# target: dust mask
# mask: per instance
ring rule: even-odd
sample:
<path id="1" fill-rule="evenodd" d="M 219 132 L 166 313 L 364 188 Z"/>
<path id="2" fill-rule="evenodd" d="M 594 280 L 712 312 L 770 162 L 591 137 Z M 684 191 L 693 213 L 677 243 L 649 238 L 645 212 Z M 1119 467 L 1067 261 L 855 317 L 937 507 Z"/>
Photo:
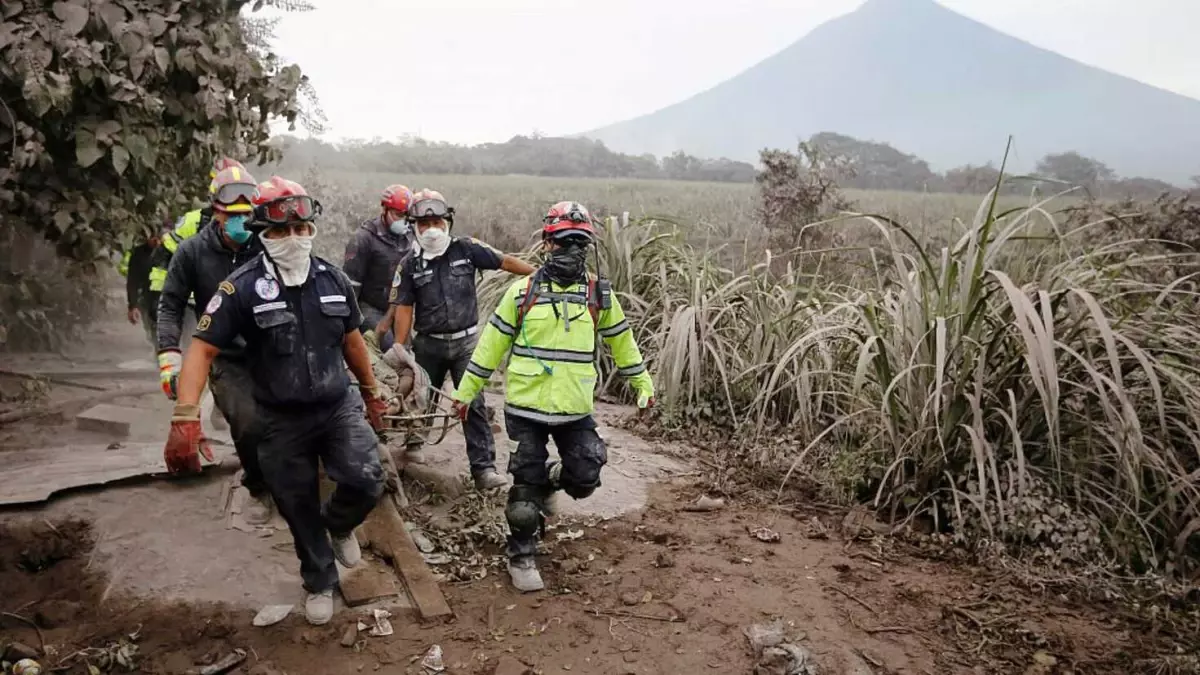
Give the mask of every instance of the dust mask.
<path id="1" fill-rule="evenodd" d="M 300 286 L 306 281 L 309 274 L 311 263 L 311 253 L 316 232 L 314 225 L 310 235 L 290 235 L 282 238 L 274 239 L 263 236 L 260 240 L 268 256 L 278 269 L 284 285 L 289 287 Z"/>
<path id="2" fill-rule="evenodd" d="M 417 241 L 422 250 L 422 256 L 427 260 L 431 260 L 444 254 L 448 247 L 451 241 L 451 237 L 445 229 L 437 227 L 430 227 L 423 232 L 419 232 L 417 236 Z"/>

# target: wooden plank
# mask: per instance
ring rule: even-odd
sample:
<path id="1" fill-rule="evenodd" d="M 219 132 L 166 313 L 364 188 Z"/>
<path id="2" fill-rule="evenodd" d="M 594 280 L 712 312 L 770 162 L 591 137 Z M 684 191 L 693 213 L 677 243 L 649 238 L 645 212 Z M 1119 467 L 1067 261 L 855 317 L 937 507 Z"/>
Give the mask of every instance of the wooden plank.
<path id="1" fill-rule="evenodd" d="M 353 568 L 345 568 L 338 564 L 339 580 L 339 588 L 347 605 L 352 607 L 378 600 L 402 595 L 405 591 L 394 571 L 379 561 L 366 557 Z"/>
<path id="2" fill-rule="evenodd" d="M 392 499 L 384 496 L 363 525 L 374 550 L 388 558 L 403 581 L 414 606 L 424 620 L 452 617 L 453 613 L 443 595 L 438 584 L 412 539 Z"/>
<path id="3" fill-rule="evenodd" d="M 82 411 L 75 416 L 76 427 L 82 430 L 101 432 L 123 437 L 127 437 L 134 422 L 152 413 L 148 410 L 102 403 Z"/>
<path id="4" fill-rule="evenodd" d="M 0 452 L 0 505 L 10 505 L 43 502 L 55 493 L 63 490 L 93 485 L 100 485 L 129 478 L 166 473 L 163 457 L 163 442 L 147 443 L 127 443 L 118 449 L 108 450 L 106 444 L 90 444 Z M 226 455 L 219 446 L 213 448 L 219 465 Z"/>

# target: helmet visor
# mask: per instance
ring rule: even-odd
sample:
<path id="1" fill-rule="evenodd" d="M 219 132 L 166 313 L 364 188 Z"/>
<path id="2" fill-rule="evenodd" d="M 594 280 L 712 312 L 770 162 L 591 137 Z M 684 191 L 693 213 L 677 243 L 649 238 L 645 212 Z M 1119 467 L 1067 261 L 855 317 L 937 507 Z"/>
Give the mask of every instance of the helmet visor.
<path id="1" fill-rule="evenodd" d="M 257 207 L 255 213 L 258 220 L 271 225 L 282 225 L 297 221 L 307 222 L 313 220 L 321 213 L 320 203 L 307 195 L 285 197 L 268 202 Z"/>
<path id="2" fill-rule="evenodd" d="M 444 201 L 436 199 L 423 199 L 410 205 L 408 212 L 409 217 L 414 219 L 433 218 L 446 218 L 449 213 L 449 209 Z"/>
<path id="3" fill-rule="evenodd" d="M 213 201 L 219 204 L 231 204 L 240 200 L 250 205 L 253 196 L 256 190 L 256 185 L 244 183 L 229 183 L 219 187 L 213 197 Z"/>

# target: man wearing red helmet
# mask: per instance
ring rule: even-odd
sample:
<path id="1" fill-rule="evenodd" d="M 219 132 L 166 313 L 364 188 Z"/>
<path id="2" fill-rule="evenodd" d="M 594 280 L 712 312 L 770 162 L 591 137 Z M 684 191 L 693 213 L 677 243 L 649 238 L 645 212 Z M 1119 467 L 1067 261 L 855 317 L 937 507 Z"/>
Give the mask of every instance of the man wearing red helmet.
<path id="1" fill-rule="evenodd" d="M 399 263 L 412 252 L 414 240 L 407 219 L 407 209 L 411 203 L 412 193 L 406 186 L 397 184 L 386 187 L 381 196 L 381 214 L 366 221 L 357 229 L 346 248 L 343 269 L 357 290 L 359 303 L 364 317 L 363 332 L 375 331 L 389 311 L 388 298 L 393 278 Z M 386 325 L 386 331 L 376 334 L 381 352 L 386 352 L 393 343 L 390 325 Z"/>
<path id="2" fill-rule="evenodd" d="M 479 320 L 476 287 L 476 271 L 500 269 L 524 276 L 533 272 L 532 266 L 468 237 L 456 238 L 449 235 L 453 224 L 453 212 L 439 191 L 423 190 L 413 195 L 408 215 L 415 225 L 420 253 L 407 259 L 397 271 L 390 302 L 396 306 L 394 327 L 396 343 L 405 345 L 411 329 L 415 334 L 412 345 L 416 360 L 429 376 L 431 385 L 440 390 L 448 373 L 456 387 L 462 378 L 477 340 Z M 463 425 L 467 453 L 474 484 L 480 489 L 503 487 L 508 483 L 496 470 L 494 441 L 482 398 L 472 405 Z M 409 459 L 419 454 L 417 445 L 408 448 Z"/>
<path id="3" fill-rule="evenodd" d="M 594 241 L 594 230 L 588 210 L 576 202 L 559 202 L 548 211 L 541 234 L 550 257 L 534 276 L 514 282 L 500 301 L 469 361 L 467 372 L 453 396 L 456 414 L 463 416 L 507 354 L 505 418 L 507 433 L 518 445 L 509 460 L 509 472 L 514 476 L 505 513 L 510 529 L 507 548 L 508 568 L 514 587 L 525 593 L 544 588 L 534 557 L 545 515 L 553 512 L 552 499 L 559 489 L 575 499 L 587 498 L 600 486 L 600 472 L 607 460 L 606 446 L 596 431 L 593 396 L 597 375 L 594 363 L 599 335 L 610 347 L 615 366 L 636 393 L 639 409 L 653 405 L 654 386 L 619 302 L 607 281 L 588 277 L 586 256 Z M 549 461 L 547 442 L 553 437 L 561 461 Z"/>
<path id="4" fill-rule="evenodd" d="M 242 339 L 247 353 L 253 393 L 264 425 L 258 458 L 277 508 L 290 526 L 306 592 L 305 611 L 308 622 L 321 626 L 333 617 L 333 591 L 339 579 L 334 560 L 350 568 L 361 562 L 361 552 L 353 531 L 373 509 L 384 488 L 384 474 L 378 457 L 376 429 L 383 429 L 386 404 L 379 397 L 366 346 L 359 329 L 362 320 L 350 281 L 338 267 L 311 254 L 320 206 L 299 184 L 277 177 L 259 185 L 254 196 L 256 226 L 264 228 L 259 235 L 264 251 L 227 278 L 206 308 L 185 358 L 179 381 L 178 402 L 165 452 L 171 472 L 199 471 L 201 454 L 210 459 L 212 454 L 201 431 L 198 404 L 205 372 L 220 350 Z M 325 505 L 320 501 L 318 463 L 337 486 Z M 346 365 L 358 380 L 361 396 L 352 391 Z"/>
<path id="5" fill-rule="evenodd" d="M 228 275 L 262 252 L 257 240 L 247 228 L 252 212 L 256 181 L 244 168 L 233 166 L 219 171 L 210 185 L 212 216 L 198 233 L 179 244 L 172 258 L 161 293 L 157 318 L 157 344 L 163 390 L 169 398 L 176 399 L 177 377 L 182 363 L 181 336 L 190 297 L 201 307 L 210 307 Z M 243 469 L 242 483 L 251 496 L 243 513 L 248 524 L 265 524 L 271 517 L 271 501 L 258 459 L 258 448 L 262 432 L 257 406 L 251 394 L 251 384 L 244 341 L 238 340 L 223 348 L 213 361 L 208 374 L 208 381 L 217 408 L 227 420 L 238 457 Z"/>

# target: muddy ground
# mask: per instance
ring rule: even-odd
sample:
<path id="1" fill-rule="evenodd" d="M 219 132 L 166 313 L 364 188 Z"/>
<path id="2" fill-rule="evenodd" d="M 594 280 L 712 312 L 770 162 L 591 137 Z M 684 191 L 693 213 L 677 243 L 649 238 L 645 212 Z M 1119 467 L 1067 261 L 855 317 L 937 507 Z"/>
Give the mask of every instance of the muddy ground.
<path id="1" fill-rule="evenodd" d="M 709 513 L 684 510 L 702 493 L 686 447 L 646 442 L 612 424 L 622 412 L 608 407 L 603 415 L 614 457 L 598 500 L 569 504 L 540 559 L 549 590 L 522 596 L 510 590 L 497 563 L 500 550 L 493 536 L 476 557 L 486 576 L 464 582 L 449 574 L 442 588 L 456 616 L 451 621 L 424 625 L 401 602 L 390 605 L 394 635 L 345 635 L 364 611 L 342 607 L 329 627 L 308 627 L 299 611 L 268 629 L 250 625 L 257 607 L 302 600 L 287 531 L 252 533 L 227 528 L 222 511 L 224 488 L 236 467 L 223 467 L 186 482 L 147 479 L 55 496 L 45 505 L 0 511 L 0 649 L 15 640 L 39 651 L 42 665 L 70 673 L 87 673 L 89 663 L 104 671 L 123 645 L 136 673 L 188 673 L 241 648 L 248 656 L 236 673 L 426 673 L 418 661 L 432 645 L 440 645 L 448 673 L 514 675 L 521 673 L 675 674 L 756 672 L 747 629 L 779 620 L 788 638 L 825 674 L 1186 672 L 1159 669 L 1172 649 L 1196 651 L 1179 632 L 1155 632 L 1116 603 L 1085 602 L 1007 570 L 935 561 L 873 530 L 874 522 L 803 502 L 766 508 L 733 501 Z M 90 343 L 66 355 L 27 358 L 21 365 L 67 362 L 82 366 L 150 359 L 139 328 L 109 324 L 97 328 Z M 96 441 L 71 427 L 69 406 L 63 413 L 0 427 L 0 463 L 5 449 Z M 164 438 L 170 403 L 144 390 L 154 377 L 112 384 L 111 400 L 147 408 L 147 416 L 134 430 L 135 441 Z M 431 453 L 431 466 L 452 477 L 463 462 L 460 436 Z M 414 487 L 416 521 L 445 517 L 448 507 Z M 467 493 L 454 502 L 495 507 L 501 500 Z M 49 400 L 60 401 L 81 393 L 55 386 Z M 496 511 L 472 515 L 496 525 Z M 757 673 L 787 673 L 764 665 Z"/>

